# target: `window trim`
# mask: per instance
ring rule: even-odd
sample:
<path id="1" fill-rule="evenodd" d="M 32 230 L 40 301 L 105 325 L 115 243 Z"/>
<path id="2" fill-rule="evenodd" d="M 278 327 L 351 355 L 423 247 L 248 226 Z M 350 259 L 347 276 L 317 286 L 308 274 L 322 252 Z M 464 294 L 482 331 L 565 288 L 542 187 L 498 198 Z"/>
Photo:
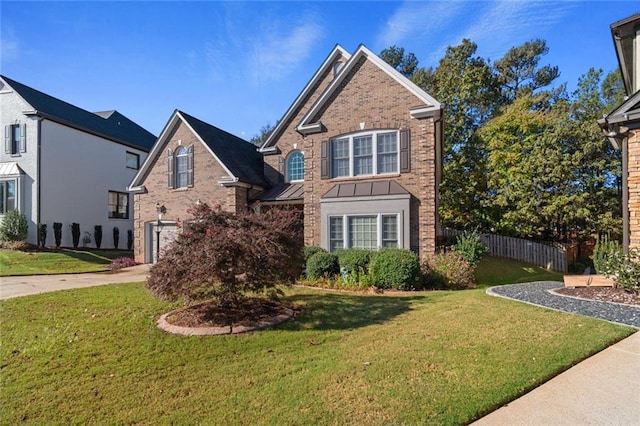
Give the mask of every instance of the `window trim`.
<path id="1" fill-rule="evenodd" d="M 330 178 L 343 178 L 362 177 L 392 175 L 400 174 L 401 168 L 401 163 L 400 158 L 401 154 L 400 137 L 400 131 L 395 129 L 383 129 L 385 130 L 365 131 L 357 132 L 339 136 L 329 139 L 329 156 L 328 161 L 331 167 L 330 174 Z M 395 153 L 396 158 L 395 171 L 383 172 L 379 172 L 378 138 L 380 135 L 395 134 L 395 144 L 396 148 Z M 356 160 L 354 139 L 367 137 L 371 137 L 371 154 L 364 157 L 371 157 L 371 173 L 366 173 L 356 174 Z M 337 141 L 343 141 L 346 139 L 348 142 L 347 156 L 338 158 L 343 160 L 347 157 L 349 163 L 348 174 L 337 175 L 335 148 Z M 389 155 L 393 153 L 386 152 L 380 155 Z M 361 155 L 356 158 L 363 158 Z"/>
<path id="2" fill-rule="evenodd" d="M 305 160 L 303 152 L 299 150 L 295 150 L 290 152 L 287 157 L 285 163 L 285 171 L 286 177 L 285 182 L 304 182 L 305 167 L 304 160 Z M 298 156 L 302 156 L 302 179 L 291 179 L 291 162 L 295 159 L 293 158 Z"/>
<path id="3" fill-rule="evenodd" d="M 328 244 L 327 249 L 333 252 L 333 242 L 342 241 L 342 249 L 354 248 L 352 244 L 350 231 L 351 227 L 351 219 L 357 217 L 375 217 L 376 229 L 376 245 L 374 248 L 368 247 L 355 247 L 364 249 L 377 250 L 388 247 L 384 245 L 383 222 L 384 217 L 396 217 L 396 248 L 400 248 L 401 234 L 401 222 L 399 213 L 358 213 L 356 214 L 348 214 L 340 215 L 332 214 L 327 216 L 328 224 L 327 228 L 328 232 L 327 240 Z M 340 219 L 342 230 L 342 239 L 332 238 L 332 231 L 331 227 L 332 223 L 335 219 Z"/>
<path id="4" fill-rule="evenodd" d="M 130 215 L 129 213 L 130 209 L 129 194 L 130 193 L 121 191 L 109 190 L 108 195 L 107 205 L 108 209 L 107 215 L 108 219 L 123 219 L 128 220 Z M 126 205 L 126 212 L 123 217 L 120 212 L 121 203 L 120 202 L 120 196 L 126 195 L 127 204 Z M 116 204 L 114 205 L 111 202 L 111 194 L 116 194 Z M 114 206 L 115 210 L 112 210 L 112 206 Z"/>
<path id="5" fill-rule="evenodd" d="M 167 151 L 167 172 L 168 188 L 171 189 L 184 190 L 194 186 L 194 145 L 192 144 L 187 147 L 180 145 L 175 149 L 175 151 L 169 148 Z M 186 149 L 186 169 L 187 181 L 185 186 L 177 187 L 178 181 L 178 153 L 181 149 Z"/>
<path id="6" fill-rule="evenodd" d="M 13 124 L 9 124 L 5 126 L 5 154 L 14 156 L 18 156 L 22 153 L 26 153 L 26 123 L 15 123 Z"/>
<path id="7" fill-rule="evenodd" d="M 2 197 L 2 200 L 0 200 L 0 216 L 5 215 L 8 211 L 15 210 L 19 210 L 19 179 L 15 178 L 11 179 L 4 179 L 0 180 L 0 185 L 2 188 L 0 191 L 0 197 Z M 13 183 L 13 194 L 14 192 L 13 200 L 13 209 L 6 209 L 7 201 L 8 198 L 7 195 L 8 194 L 7 187 L 9 183 Z"/>

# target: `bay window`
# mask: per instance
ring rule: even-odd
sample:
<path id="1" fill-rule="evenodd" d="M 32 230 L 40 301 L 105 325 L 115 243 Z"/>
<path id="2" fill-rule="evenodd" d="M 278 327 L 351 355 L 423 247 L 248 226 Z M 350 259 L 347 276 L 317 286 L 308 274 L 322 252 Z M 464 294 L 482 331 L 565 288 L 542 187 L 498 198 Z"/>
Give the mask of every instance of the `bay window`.
<path id="1" fill-rule="evenodd" d="M 329 250 L 334 251 L 341 248 L 352 248 L 369 249 L 374 250 L 381 247 L 398 247 L 398 219 L 397 214 L 370 214 L 365 215 L 353 215 L 333 216 L 329 218 Z"/>

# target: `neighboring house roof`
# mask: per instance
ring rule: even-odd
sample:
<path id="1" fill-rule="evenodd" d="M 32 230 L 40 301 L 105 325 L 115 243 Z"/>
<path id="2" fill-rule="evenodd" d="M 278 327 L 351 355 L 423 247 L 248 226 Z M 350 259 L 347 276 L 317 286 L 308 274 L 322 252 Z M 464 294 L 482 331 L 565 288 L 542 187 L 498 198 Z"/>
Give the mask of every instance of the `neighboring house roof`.
<path id="1" fill-rule="evenodd" d="M 365 197 L 374 196 L 398 195 L 409 194 L 407 190 L 395 181 L 391 180 L 386 180 L 382 181 L 344 183 L 336 184 L 323 195 L 320 199 L 335 198 Z"/>
<path id="2" fill-rule="evenodd" d="M 17 162 L 5 162 L 0 164 L 0 177 L 4 177 L 15 176 L 23 175 L 24 173 L 20 167 L 19 167 Z"/>
<path id="3" fill-rule="evenodd" d="M 637 57 L 634 63 L 634 57 L 637 53 L 636 47 L 634 47 L 634 40 L 638 39 L 637 44 L 640 40 L 640 38 L 637 34 L 640 29 L 640 14 L 637 14 L 611 24 L 611 31 L 621 72 L 626 92 L 629 96 L 640 89 L 640 81 L 633 81 L 638 75 L 638 71 L 633 69 L 640 66 Z"/>
<path id="4" fill-rule="evenodd" d="M 92 113 L 51 96 L 4 76 L 0 75 L 2 79 L 21 97 L 35 109 L 24 113 L 37 115 L 52 121 L 80 130 L 129 146 L 145 151 L 149 151 L 156 139 L 154 135 L 118 112 L 114 111 L 99 113 Z"/>
<path id="5" fill-rule="evenodd" d="M 268 186 L 263 175 L 264 166 L 263 158 L 254 145 L 240 138 L 196 118 L 179 110 L 175 110 L 139 171 L 128 189 L 134 191 L 139 191 L 143 190 L 142 186 L 149 171 L 158 160 L 163 157 L 165 143 L 171 132 L 180 121 L 186 124 L 196 136 L 207 148 L 210 153 L 229 175 L 220 178 L 218 183 L 225 185 L 232 185 L 239 182 L 264 187 Z"/>
<path id="6" fill-rule="evenodd" d="M 314 91 L 315 87 L 323 76 L 332 67 L 334 62 L 341 57 L 347 60 L 352 56 L 343 48 L 337 43 L 325 60 L 312 77 L 293 103 L 280 120 L 270 135 L 265 141 L 260 148 L 260 152 L 265 152 L 276 143 L 281 133 L 287 126 L 289 122 L 304 104 L 308 96 Z"/>
<path id="7" fill-rule="evenodd" d="M 304 198 L 304 187 L 303 183 L 285 183 L 271 188 L 257 195 L 254 199 L 255 201 L 268 202 L 283 202 L 302 201 Z"/>
<path id="8" fill-rule="evenodd" d="M 356 52 L 351 56 L 331 83 L 308 111 L 296 129 L 300 133 L 305 134 L 316 133 L 322 130 L 322 123 L 316 120 L 318 114 L 322 109 L 327 101 L 332 98 L 333 93 L 340 88 L 342 83 L 350 72 L 362 58 L 366 58 L 418 98 L 421 103 L 410 109 L 410 113 L 413 118 L 421 118 L 430 116 L 436 114 L 441 108 L 441 104 L 432 97 L 363 45 L 360 45 Z"/>

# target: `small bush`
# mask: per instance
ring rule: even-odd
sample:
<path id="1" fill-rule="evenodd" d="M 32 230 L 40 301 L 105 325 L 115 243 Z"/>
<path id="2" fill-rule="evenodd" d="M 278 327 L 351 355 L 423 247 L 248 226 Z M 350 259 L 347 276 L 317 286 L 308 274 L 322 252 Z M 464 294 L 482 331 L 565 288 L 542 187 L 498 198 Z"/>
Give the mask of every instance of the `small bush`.
<path id="1" fill-rule="evenodd" d="M 46 246 L 47 228 L 46 224 L 39 223 L 37 226 L 38 232 L 38 246 L 42 247 L 43 248 Z"/>
<path id="2" fill-rule="evenodd" d="M 483 257 L 487 255 L 489 251 L 485 244 L 482 242 L 480 234 L 476 231 L 470 232 L 465 231 L 462 235 L 458 236 L 453 250 L 468 263 L 475 268 Z"/>
<path id="3" fill-rule="evenodd" d="M 414 290 L 422 287 L 422 279 L 419 260 L 416 254 L 406 249 L 396 249 L 388 248 L 372 253 L 371 260 L 369 266 L 369 271 L 374 285 L 379 288 L 386 289 L 392 288 L 398 290 Z"/>
<path id="4" fill-rule="evenodd" d="M 94 238 L 97 250 L 101 248 L 102 236 L 102 226 L 100 225 L 95 225 L 94 228 Z"/>
<path id="5" fill-rule="evenodd" d="M 608 239 L 610 238 L 605 235 L 602 239 L 598 238 L 594 247 L 593 256 L 593 262 L 595 270 L 599 274 L 607 274 L 612 272 L 612 268 L 616 263 L 612 263 L 609 261 L 613 258 L 618 258 L 622 256 L 623 252 L 617 241 Z"/>
<path id="6" fill-rule="evenodd" d="M 59 248 L 61 245 L 62 228 L 63 224 L 62 223 L 54 222 L 53 225 L 55 244 L 56 248 Z"/>
<path id="7" fill-rule="evenodd" d="M 455 252 L 447 252 L 429 256 L 422 265 L 422 269 L 427 286 L 438 289 L 446 289 L 455 290 L 475 288 L 476 284 L 474 272 L 474 268 L 465 260 Z"/>
<path id="8" fill-rule="evenodd" d="M 128 257 L 121 257 L 114 259 L 109 266 L 110 270 L 112 271 L 116 271 L 124 268 L 131 267 L 137 265 L 137 263 L 132 259 Z"/>
<path id="9" fill-rule="evenodd" d="M 327 253 L 327 250 L 326 250 L 321 247 L 317 246 L 305 246 L 303 250 L 305 265 L 308 260 L 311 257 L 315 254 L 319 252 L 322 252 Z"/>
<path id="10" fill-rule="evenodd" d="M 9 210 L 5 214 L 1 224 L 0 225 L 0 240 L 5 241 L 26 241 L 28 230 L 28 223 L 25 215 L 16 210 Z"/>
<path id="11" fill-rule="evenodd" d="M 80 225 L 77 223 L 73 223 L 70 225 L 70 229 L 72 234 L 72 240 L 73 246 L 76 250 L 78 248 L 80 237 Z"/>
<path id="12" fill-rule="evenodd" d="M 0 249 L 2 249 L 14 251 L 26 251 L 30 249 L 30 246 L 26 241 L 22 240 L 24 241 L 0 241 Z"/>
<path id="13" fill-rule="evenodd" d="M 307 260 L 306 267 L 306 277 L 310 280 L 316 280 L 322 277 L 332 277 L 339 274 L 339 265 L 338 256 L 334 253 L 329 253 L 325 251 L 318 251 Z"/>
<path id="14" fill-rule="evenodd" d="M 127 248 L 128 250 L 132 250 L 133 246 L 133 230 L 127 230 Z"/>
<path id="15" fill-rule="evenodd" d="M 352 248 L 350 249 L 346 249 L 338 250 L 336 254 L 337 254 L 341 271 L 343 270 L 349 273 L 368 273 L 371 256 L 373 252 L 369 250 Z"/>
<path id="16" fill-rule="evenodd" d="M 616 287 L 626 289 L 638 293 L 640 290 L 640 251 L 631 249 L 626 256 L 622 250 L 618 249 L 611 252 L 608 256 L 601 260 L 601 268 L 605 271 L 604 274 L 608 277 L 613 279 Z"/>
<path id="17" fill-rule="evenodd" d="M 112 233 L 113 237 L 113 245 L 115 249 L 118 249 L 119 243 L 119 229 L 116 225 L 115 227 L 114 225 Z"/>

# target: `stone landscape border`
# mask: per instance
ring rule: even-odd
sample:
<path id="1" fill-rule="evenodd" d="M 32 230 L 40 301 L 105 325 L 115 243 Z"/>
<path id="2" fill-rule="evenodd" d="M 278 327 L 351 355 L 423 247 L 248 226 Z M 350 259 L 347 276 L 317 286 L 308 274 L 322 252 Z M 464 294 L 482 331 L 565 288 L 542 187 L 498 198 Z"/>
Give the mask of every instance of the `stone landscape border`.
<path id="1" fill-rule="evenodd" d="M 166 318 L 186 308 L 180 308 L 166 313 L 160 316 L 156 322 L 159 329 L 172 334 L 191 336 L 228 335 L 246 333 L 274 326 L 282 323 L 293 317 L 294 313 L 292 309 L 284 307 L 284 312 L 276 316 L 266 319 L 257 321 L 250 325 L 225 326 L 221 327 L 188 327 L 175 325 L 168 322 Z"/>

